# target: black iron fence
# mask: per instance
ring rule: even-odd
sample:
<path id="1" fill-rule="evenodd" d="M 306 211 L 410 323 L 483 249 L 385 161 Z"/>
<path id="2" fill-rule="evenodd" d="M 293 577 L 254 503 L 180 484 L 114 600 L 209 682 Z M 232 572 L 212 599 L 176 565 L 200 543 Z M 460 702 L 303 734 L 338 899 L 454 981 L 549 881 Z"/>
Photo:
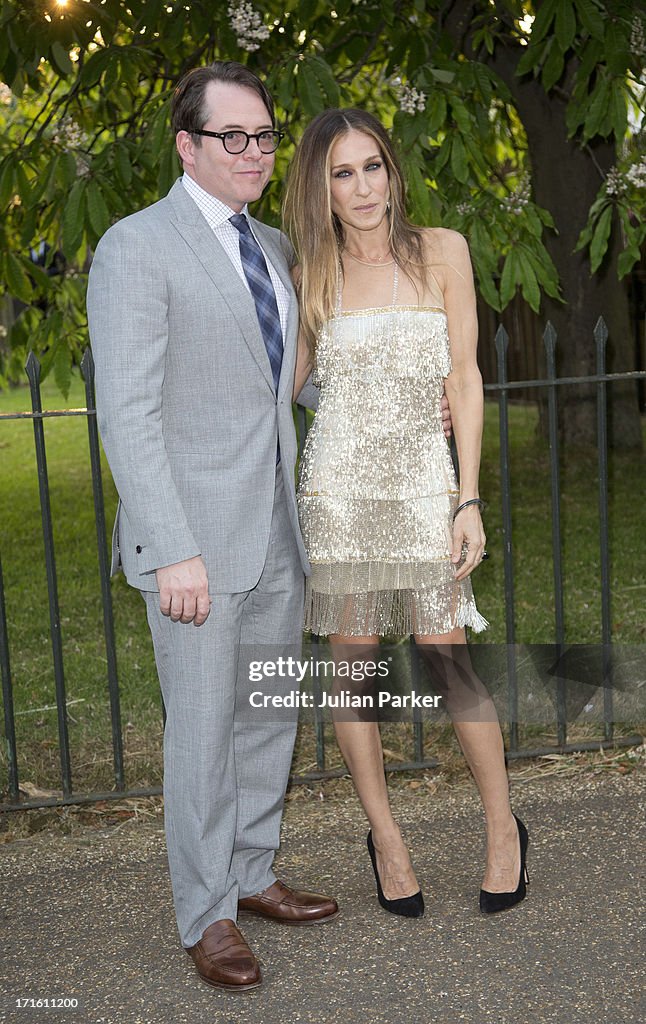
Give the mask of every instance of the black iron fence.
<path id="1" fill-rule="evenodd" d="M 484 386 L 487 394 L 498 399 L 506 629 L 505 676 L 509 757 L 528 757 L 547 753 L 586 750 L 611 745 L 633 745 L 642 741 L 638 735 L 615 737 L 612 677 L 614 669 L 611 606 L 608 470 L 607 387 L 614 382 L 644 381 L 646 371 L 607 374 L 605 359 L 608 332 L 601 318 L 594 331 L 597 360 L 596 374 L 574 377 L 556 377 L 556 333 L 549 323 L 544 336 L 548 375 L 543 379 L 512 381 L 507 380 L 508 335 L 500 326 L 495 339 L 499 381 Z M 85 384 L 86 408 L 61 411 L 43 411 L 41 399 L 41 372 L 38 360 L 31 353 L 26 365 L 31 395 L 31 412 L 0 413 L 0 421 L 28 419 L 33 423 L 50 620 L 50 637 L 56 698 L 61 796 L 25 798 L 20 788 L 18 748 L 16 738 L 14 701 L 2 564 L 0 557 L 0 658 L 7 771 L 4 802 L 0 803 L 0 811 L 92 802 L 116 798 L 158 795 L 162 787 L 128 788 L 125 767 L 116 646 L 109 572 L 108 549 L 94 391 L 94 363 L 89 349 L 80 364 Z M 515 581 L 512 524 L 512 486 L 510 460 L 509 402 L 517 392 L 547 394 L 550 466 L 552 555 L 554 587 L 554 650 L 557 659 L 566 650 L 561 533 L 561 494 L 559 460 L 558 393 L 568 385 L 592 384 L 596 391 L 598 467 L 599 553 L 599 584 L 601 596 L 601 652 L 603 687 L 602 738 L 568 743 L 567 681 L 556 673 L 555 727 L 557 744 L 532 748 L 520 746 L 519 715 L 518 647 L 516 640 Z M 110 709 L 114 787 L 106 792 L 78 792 L 73 787 L 59 597 L 50 502 L 50 491 L 43 423 L 47 417 L 83 417 L 87 419 L 106 657 L 106 683 Z M 315 710 L 312 722 L 304 722 L 301 728 L 313 728 L 316 742 L 316 768 L 293 778 L 296 783 L 344 774 L 344 769 L 326 769 L 326 732 L 324 716 Z M 409 720 L 413 725 L 411 759 L 386 766 L 387 770 L 417 769 L 438 764 L 424 757 L 425 721 L 414 709 Z M 301 447 L 306 433 L 306 411 L 299 407 L 297 415 Z"/>

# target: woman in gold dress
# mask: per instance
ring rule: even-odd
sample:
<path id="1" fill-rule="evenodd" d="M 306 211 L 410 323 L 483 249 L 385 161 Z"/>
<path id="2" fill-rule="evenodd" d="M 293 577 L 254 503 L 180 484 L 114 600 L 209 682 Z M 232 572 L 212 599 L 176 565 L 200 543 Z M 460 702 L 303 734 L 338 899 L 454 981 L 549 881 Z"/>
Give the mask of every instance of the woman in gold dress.
<path id="1" fill-rule="evenodd" d="M 303 453 L 298 496 L 301 528 L 313 571 L 306 583 L 305 629 L 328 637 L 336 658 L 356 660 L 375 649 L 381 636 L 413 634 L 420 650 L 448 680 L 445 703 L 480 793 L 486 818 L 487 857 L 479 904 L 483 913 L 506 909 L 525 897 L 527 830 L 511 811 L 502 737 L 492 699 L 470 668 L 464 627 L 479 631 L 488 625 L 476 608 L 469 576 L 482 559 L 485 543 L 478 486 L 483 410 L 482 383 L 476 360 L 477 324 L 473 279 L 466 239 L 452 230 L 420 228 L 408 222 L 405 211 L 405 184 L 390 138 L 378 119 L 361 110 L 328 110 L 315 118 L 305 131 L 290 169 L 285 200 L 285 222 L 300 261 L 293 274 L 299 297 L 302 324 L 294 394 L 298 394 L 310 372 L 320 388 L 320 404 Z M 335 715 L 336 737 L 370 824 L 367 841 L 381 906 L 395 914 L 420 917 L 425 907 L 407 849 L 389 805 L 378 722 L 345 720 Z M 443 430 L 440 402 L 446 390 L 461 468 L 458 487 Z"/>

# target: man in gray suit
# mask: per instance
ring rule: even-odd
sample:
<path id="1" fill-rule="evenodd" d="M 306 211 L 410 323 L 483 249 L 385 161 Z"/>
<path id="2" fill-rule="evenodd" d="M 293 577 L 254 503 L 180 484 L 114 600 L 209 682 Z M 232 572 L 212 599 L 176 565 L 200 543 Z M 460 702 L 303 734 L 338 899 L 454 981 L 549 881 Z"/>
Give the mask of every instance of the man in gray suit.
<path id="1" fill-rule="evenodd" d="M 309 569 L 298 526 L 294 486 L 296 443 L 291 410 L 298 314 L 288 268 L 289 245 L 280 232 L 247 216 L 247 203 L 259 199 L 272 172 L 277 143 L 272 100 L 260 79 L 235 62 L 218 62 L 185 75 L 173 97 L 172 124 L 184 173 L 164 199 L 111 227 L 98 245 L 90 273 L 88 317 L 96 370 L 98 422 L 120 499 L 114 536 L 114 562 L 145 598 L 167 718 L 164 737 L 164 783 L 167 848 L 180 937 L 203 980 L 218 987 L 242 990 L 261 984 L 259 964 L 235 924 L 239 909 L 293 925 L 327 922 L 339 914 L 335 900 L 292 889 L 276 879 L 272 869 L 296 729 L 296 720 L 251 719 L 235 700 L 244 684 L 244 645 L 299 646 L 301 639 L 303 573 Z"/>

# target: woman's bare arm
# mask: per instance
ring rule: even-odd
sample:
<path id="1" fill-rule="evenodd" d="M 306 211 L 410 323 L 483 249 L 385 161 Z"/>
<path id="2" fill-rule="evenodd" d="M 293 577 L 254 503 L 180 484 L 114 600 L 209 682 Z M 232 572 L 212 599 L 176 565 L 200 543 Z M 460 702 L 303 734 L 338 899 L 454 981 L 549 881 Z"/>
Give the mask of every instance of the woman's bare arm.
<path id="1" fill-rule="evenodd" d="M 440 271 L 443 285 L 444 305 L 447 313 L 452 369 L 445 382 L 445 390 L 449 404 L 458 453 L 460 472 L 460 503 L 479 496 L 479 473 L 484 409 L 482 380 L 476 357 L 478 332 L 475 291 L 468 245 L 463 236 L 454 231 L 442 230 L 443 259 Z M 456 579 L 466 578 L 481 560 L 485 539 L 479 506 L 471 505 L 458 514 L 454 524 L 452 560 L 455 564 L 461 560 L 463 544 L 468 546 L 464 562 L 456 572 Z"/>

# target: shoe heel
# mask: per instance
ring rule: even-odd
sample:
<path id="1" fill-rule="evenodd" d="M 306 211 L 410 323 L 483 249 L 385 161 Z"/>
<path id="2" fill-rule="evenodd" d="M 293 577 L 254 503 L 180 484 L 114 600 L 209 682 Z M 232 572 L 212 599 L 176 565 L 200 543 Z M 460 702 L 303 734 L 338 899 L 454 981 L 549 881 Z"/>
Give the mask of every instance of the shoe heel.
<path id="1" fill-rule="evenodd" d="M 422 917 L 424 913 L 424 900 L 421 890 L 411 896 L 389 900 L 384 895 L 377 867 L 375 850 L 371 830 L 367 834 L 367 846 L 376 882 L 378 899 L 381 907 L 390 913 L 397 915 L 411 918 Z"/>
<path id="2" fill-rule="evenodd" d="M 526 897 L 526 887 L 529 882 L 529 876 L 526 865 L 526 856 L 529 840 L 528 833 L 524 823 L 514 814 L 517 826 L 520 849 L 520 869 L 518 885 L 515 891 L 494 893 L 481 889 L 479 903 L 481 913 L 491 914 L 512 908 Z"/>

